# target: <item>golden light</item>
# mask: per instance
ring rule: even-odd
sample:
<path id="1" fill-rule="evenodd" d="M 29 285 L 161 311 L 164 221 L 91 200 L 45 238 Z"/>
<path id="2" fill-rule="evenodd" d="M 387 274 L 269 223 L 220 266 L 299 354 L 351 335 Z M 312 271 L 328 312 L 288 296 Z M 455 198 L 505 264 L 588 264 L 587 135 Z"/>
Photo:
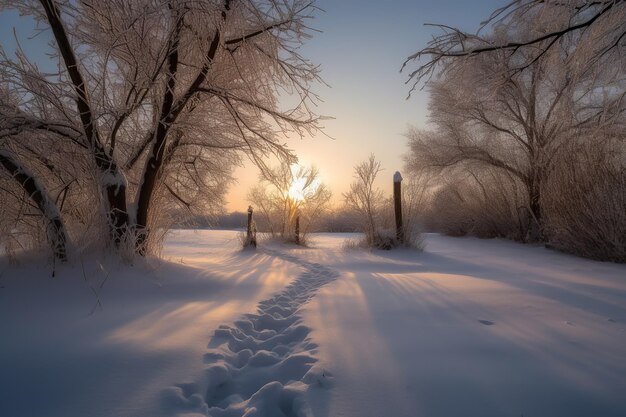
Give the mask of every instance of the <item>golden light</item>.
<path id="1" fill-rule="evenodd" d="M 288 193 L 289 198 L 296 202 L 302 202 L 315 193 L 320 183 L 319 179 L 315 178 L 311 181 L 307 176 L 310 172 L 296 164 L 291 166 L 292 180 Z"/>
<path id="2" fill-rule="evenodd" d="M 293 180 L 289 189 L 288 194 L 291 199 L 297 202 L 304 201 L 306 197 L 305 192 L 306 178 L 299 177 L 301 178 L 295 177 Z"/>

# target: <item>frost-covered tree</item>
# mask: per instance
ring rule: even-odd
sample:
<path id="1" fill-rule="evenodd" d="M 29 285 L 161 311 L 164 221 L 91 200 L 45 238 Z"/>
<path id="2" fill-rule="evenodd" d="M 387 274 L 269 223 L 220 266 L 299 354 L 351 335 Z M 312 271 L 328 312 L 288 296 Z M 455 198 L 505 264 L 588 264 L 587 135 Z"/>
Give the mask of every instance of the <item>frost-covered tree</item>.
<path id="1" fill-rule="evenodd" d="M 278 236 L 289 241 L 294 238 L 295 218 L 300 216 L 300 232 L 304 236 L 314 227 L 317 221 L 327 210 L 332 194 L 326 186 L 320 179 L 319 170 L 315 167 L 304 167 L 293 164 L 283 163 L 277 167 L 268 169 L 262 174 L 259 183 L 249 191 L 248 198 L 261 218 L 261 224 L 266 227 L 272 236 Z"/>
<path id="2" fill-rule="evenodd" d="M 601 0 L 597 1 L 577 0 L 566 1 L 556 0 L 514 0 L 505 6 L 495 10 L 487 20 L 483 22 L 477 33 L 471 33 L 446 25 L 437 24 L 433 25 L 443 32 L 434 38 L 425 47 L 407 58 L 402 67 L 417 63 L 417 67 L 410 72 L 408 83 L 412 83 L 413 90 L 420 82 L 434 74 L 440 65 L 449 65 L 451 61 L 493 53 L 502 53 L 512 56 L 523 54 L 525 59 L 518 61 L 518 65 L 512 69 L 515 73 L 524 69 L 548 52 L 561 49 L 564 42 L 575 46 L 585 44 L 584 59 L 591 63 L 600 62 L 608 56 L 621 56 L 626 46 L 626 0 Z M 496 38 L 480 35 L 481 31 L 490 26 L 516 28 L 519 22 L 534 20 L 550 22 L 546 27 L 533 31 L 519 30 L 512 36 L 505 38 Z"/>
<path id="3" fill-rule="evenodd" d="M 358 215 L 359 229 L 364 232 L 367 244 L 370 246 L 374 244 L 377 236 L 382 207 L 385 200 L 382 190 L 376 188 L 374 184 L 378 175 L 382 170 L 380 162 L 376 160 L 374 155 L 372 154 L 369 159 L 355 166 L 354 171 L 354 181 L 351 183 L 349 191 L 343 194 L 345 204 Z"/>
<path id="4" fill-rule="evenodd" d="M 430 113 L 436 132 L 409 130 L 410 150 L 409 163 L 415 168 L 434 169 L 440 172 L 463 168 L 468 172 L 476 173 L 481 167 L 490 167 L 524 186 L 528 194 L 521 207 L 530 217 L 532 223 L 542 228 L 543 216 L 541 193 L 543 183 L 552 172 L 559 169 L 556 156 L 572 138 L 601 130 L 611 131 L 623 123 L 623 117 L 626 107 L 623 70 L 581 61 L 591 47 L 586 43 L 572 44 L 569 39 L 559 39 L 559 49 L 547 49 L 537 56 L 535 51 L 521 50 L 514 54 L 501 50 L 478 54 L 464 60 L 443 62 L 437 79 L 428 83 L 431 94 Z M 496 44 L 504 44 L 521 30 L 533 36 L 554 24 L 551 15 L 534 16 L 531 21 L 523 14 L 513 27 L 499 26 L 489 39 Z M 523 64 L 524 72 L 518 70 Z"/>
<path id="5" fill-rule="evenodd" d="M 539 224 L 544 239 L 555 247 L 600 259 L 623 260 L 624 246 L 620 233 L 624 230 L 624 188 L 623 183 L 626 110 L 626 62 L 623 55 L 626 42 L 626 2 L 619 0 L 595 1 L 559 1 L 519 0 L 495 11 L 475 35 L 442 25 L 443 34 L 435 37 L 426 47 L 407 59 L 404 65 L 416 65 L 407 82 L 414 88 L 424 80 L 432 93 L 431 109 L 432 131 L 410 131 L 409 167 L 417 171 L 429 170 L 441 175 L 431 203 L 431 223 L 451 233 L 526 238 L 528 225 Z"/>
<path id="6" fill-rule="evenodd" d="M 295 158 L 281 140 L 281 135 L 302 134 L 318 128 L 318 117 L 309 110 L 316 97 L 309 88 L 318 80 L 318 69 L 299 54 L 298 48 L 309 36 L 307 23 L 316 7 L 311 1 L 240 0 L 208 1 L 174 0 L 165 2 L 112 0 L 105 1 L 58 2 L 54 0 L 12 0 L 3 3 L 3 8 L 12 7 L 33 18 L 41 29 L 52 33 L 51 59 L 58 64 L 58 72 L 51 74 L 39 70 L 37 62 L 45 57 L 33 57 L 18 48 L 14 57 L 2 50 L 0 58 L 0 86 L 14 98 L 2 105 L 0 116 L 3 125 L 2 140 L 8 143 L 18 134 L 41 133 L 49 145 L 62 148 L 65 156 L 58 161 L 62 165 L 80 164 L 81 170 L 67 169 L 81 186 L 69 191 L 96 198 L 74 199 L 85 205 L 100 207 L 99 217 L 116 246 L 128 241 L 140 253 L 145 253 L 152 232 L 162 228 L 169 208 L 178 206 L 197 211 L 219 206 L 233 166 L 248 156 L 264 170 L 263 157 L 272 154 L 290 162 Z M 281 90 L 297 98 L 295 108 L 289 108 L 278 100 Z M 83 193 L 88 182 L 96 193 Z"/>

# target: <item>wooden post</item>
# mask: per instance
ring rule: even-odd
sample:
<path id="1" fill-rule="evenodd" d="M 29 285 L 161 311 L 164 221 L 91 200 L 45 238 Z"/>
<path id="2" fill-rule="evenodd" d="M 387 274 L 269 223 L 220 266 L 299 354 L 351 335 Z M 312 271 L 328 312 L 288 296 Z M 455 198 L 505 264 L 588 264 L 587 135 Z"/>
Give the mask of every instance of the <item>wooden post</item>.
<path id="1" fill-rule="evenodd" d="M 248 209 L 247 233 L 246 240 L 246 246 L 250 246 L 251 245 L 255 247 L 256 247 L 256 234 L 253 225 L 253 207 L 250 205 Z"/>
<path id="2" fill-rule="evenodd" d="M 401 187 L 402 177 L 399 171 L 396 171 L 393 178 L 394 184 L 394 204 L 396 227 L 396 237 L 399 243 L 404 243 L 404 235 L 402 215 L 402 200 Z"/>
<path id="3" fill-rule="evenodd" d="M 300 231 L 300 215 L 299 211 L 300 210 L 296 211 L 295 228 L 295 243 L 299 245 L 300 243 L 300 235 L 299 237 Z"/>

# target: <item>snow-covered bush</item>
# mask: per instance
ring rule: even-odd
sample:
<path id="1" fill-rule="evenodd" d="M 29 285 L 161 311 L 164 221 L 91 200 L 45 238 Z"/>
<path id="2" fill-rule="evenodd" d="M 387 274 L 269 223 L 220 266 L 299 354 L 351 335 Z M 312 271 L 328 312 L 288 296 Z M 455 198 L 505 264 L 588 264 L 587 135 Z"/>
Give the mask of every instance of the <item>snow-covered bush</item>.
<path id="1" fill-rule="evenodd" d="M 582 256 L 605 261 L 626 262 L 626 147 L 623 142 L 602 143 L 597 140 L 568 145 L 558 160 L 560 169 L 554 173 L 546 184 L 544 195 L 544 204 L 546 208 L 546 236 L 549 244 L 558 249 Z"/>
<path id="2" fill-rule="evenodd" d="M 430 229 L 454 236 L 472 235 L 484 238 L 502 237 L 520 240 L 525 238 L 527 230 L 527 212 L 517 209 L 524 205 L 524 192 L 522 187 L 507 176 L 497 171 L 489 170 L 479 175 L 475 174 L 471 175 L 461 172 L 449 173 L 441 179 L 444 184 L 435 190 L 429 205 L 424 214 L 426 226 Z"/>

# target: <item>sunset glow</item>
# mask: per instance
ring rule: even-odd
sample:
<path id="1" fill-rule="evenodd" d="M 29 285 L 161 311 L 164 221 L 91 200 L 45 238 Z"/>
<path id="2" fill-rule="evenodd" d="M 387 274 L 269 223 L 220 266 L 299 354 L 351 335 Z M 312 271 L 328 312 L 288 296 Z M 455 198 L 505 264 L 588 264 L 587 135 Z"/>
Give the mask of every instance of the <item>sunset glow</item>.
<path id="1" fill-rule="evenodd" d="M 289 189 L 289 196 L 293 201 L 299 202 L 305 200 L 305 192 L 304 188 L 306 185 L 306 178 L 294 178 L 291 185 Z"/>
<path id="2" fill-rule="evenodd" d="M 315 193 L 320 185 L 320 180 L 316 178 L 310 181 L 306 176 L 302 175 L 302 167 L 297 164 L 293 164 L 291 167 L 293 178 L 291 185 L 288 191 L 289 198 L 296 202 L 302 202 Z"/>

